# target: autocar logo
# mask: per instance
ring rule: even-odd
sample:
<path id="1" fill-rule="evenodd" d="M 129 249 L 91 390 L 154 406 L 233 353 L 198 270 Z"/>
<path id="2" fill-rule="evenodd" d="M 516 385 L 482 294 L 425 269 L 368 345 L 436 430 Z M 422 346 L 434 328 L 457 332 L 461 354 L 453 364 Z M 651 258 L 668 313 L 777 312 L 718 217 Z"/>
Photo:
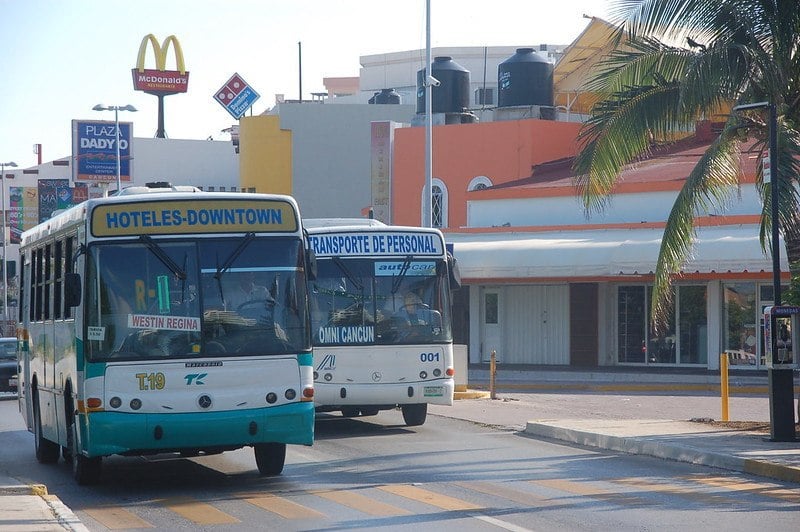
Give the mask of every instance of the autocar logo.
<path id="1" fill-rule="evenodd" d="M 136 66 L 132 71 L 134 89 L 157 95 L 164 95 L 187 92 L 189 72 L 185 68 L 183 53 L 179 42 L 174 35 L 170 35 L 160 44 L 153 34 L 148 34 L 142 39 L 139 49 Z M 152 45 L 157 69 L 146 69 L 144 65 L 148 44 Z M 166 70 L 166 59 L 171 46 L 174 51 L 177 70 Z"/>

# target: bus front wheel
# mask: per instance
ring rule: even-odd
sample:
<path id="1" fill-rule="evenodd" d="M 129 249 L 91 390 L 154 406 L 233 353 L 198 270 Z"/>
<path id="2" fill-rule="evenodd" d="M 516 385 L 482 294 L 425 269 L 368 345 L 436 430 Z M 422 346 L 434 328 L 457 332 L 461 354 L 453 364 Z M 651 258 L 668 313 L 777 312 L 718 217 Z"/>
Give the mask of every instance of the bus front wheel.
<path id="1" fill-rule="evenodd" d="M 427 403 L 419 404 L 402 405 L 401 409 L 404 420 L 407 426 L 420 426 L 425 423 L 427 414 Z"/>
<path id="2" fill-rule="evenodd" d="M 273 476 L 280 475 L 284 467 L 286 451 L 286 444 L 282 443 L 269 442 L 269 443 L 254 444 L 254 451 L 256 462 L 259 472 L 263 476 Z"/>
<path id="3" fill-rule="evenodd" d="M 42 433 L 42 424 L 38 393 L 34 394 L 34 422 L 35 452 L 37 460 L 41 463 L 55 463 L 59 460 L 60 449 L 59 445 L 45 438 Z"/>
<path id="4" fill-rule="evenodd" d="M 102 457 L 96 457 L 89 458 L 80 454 L 77 449 L 77 423 L 74 419 L 70 426 L 70 454 L 72 458 L 71 463 L 73 476 L 79 485 L 90 485 L 98 482 L 102 469 Z"/>

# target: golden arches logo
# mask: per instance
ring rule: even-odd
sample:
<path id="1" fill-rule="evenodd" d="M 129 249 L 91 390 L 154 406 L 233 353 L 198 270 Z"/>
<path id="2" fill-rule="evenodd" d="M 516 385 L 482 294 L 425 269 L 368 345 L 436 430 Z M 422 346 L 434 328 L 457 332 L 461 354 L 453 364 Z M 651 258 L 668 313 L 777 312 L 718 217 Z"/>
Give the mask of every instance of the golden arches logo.
<path id="1" fill-rule="evenodd" d="M 154 34 L 148 34 L 142 39 L 138 53 L 136 67 L 132 70 L 134 89 L 157 95 L 163 95 L 187 92 L 189 75 L 185 67 L 183 52 L 179 42 L 175 35 L 169 35 L 160 45 Z M 145 69 L 145 61 L 148 47 L 152 47 L 155 58 L 156 69 Z M 166 70 L 167 57 L 171 48 L 174 52 L 176 70 Z"/>
<path id="2" fill-rule="evenodd" d="M 181 46 L 175 35 L 170 35 L 160 45 L 157 39 L 153 34 L 148 34 L 142 40 L 139 48 L 137 62 L 137 68 L 139 72 L 145 72 L 144 66 L 148 43 L 151 44 L 154 52 L 157 70 L 166 71 L 166 63 L 167 55 L 171 44 L 173 48 L 176 62 L 176 69 L 182 74 L 186 73 L 183 54 Z"/>

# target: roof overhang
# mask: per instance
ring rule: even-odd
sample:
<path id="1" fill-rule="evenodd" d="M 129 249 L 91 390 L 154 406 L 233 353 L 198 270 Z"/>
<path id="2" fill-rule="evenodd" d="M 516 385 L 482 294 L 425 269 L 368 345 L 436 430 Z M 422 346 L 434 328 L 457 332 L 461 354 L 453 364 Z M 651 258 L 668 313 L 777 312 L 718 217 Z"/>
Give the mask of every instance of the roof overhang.
<path id="1" fill-rule="evenodd" d="M 663 228 L 638 228 L 518 233 L 446 233 L 445 240 L 453 245 L 453 253 L 458 262 L 462 277 L 466 279 L 492 279 L 601 278 L 648 275 L 654 272 L 660 250 Z M 772 271 L 771 257 L 763 252 L 759 239 L 758 225 L 699 227 L 691 256 L 680 272 L 686 274 L 696 274 L 762 273 Z M 785 249 L 781 242 L 781 271 L 788 272 Z"/>

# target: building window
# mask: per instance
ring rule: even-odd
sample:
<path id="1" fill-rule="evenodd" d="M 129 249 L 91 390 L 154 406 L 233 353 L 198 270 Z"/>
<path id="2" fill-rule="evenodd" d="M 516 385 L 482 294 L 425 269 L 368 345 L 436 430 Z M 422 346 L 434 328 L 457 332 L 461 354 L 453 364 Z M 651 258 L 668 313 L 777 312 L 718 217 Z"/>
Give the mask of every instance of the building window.
<path id="1" fill-rule="evenodd" d="M 705 285 L 686 285 L 677 287 L 674 297 L 674 306 L 667 319 L 667 324 L 656 332 L 650 311 L 652 296 L 652 286 L 619 286 L 617 294 L 617 355 L 619 363 L 672 364 L 707 364 L 707 289 Z"/>
<path id="2" fill-rule="evenodd" d="M 212 192 L 216 191 L 215 190 L 215 187 L 213 186 L 208 186 L 207 191 Z"/>
<path id="3" fill-rule="evenodd" d="M 756 293 L 756 284 L 748 281 L 739 283 L 724 283 L 723 291 L 724 348 L 729 357 L 730 364 L 739 365 L 756 366 L 758 342 Z"/>
<path id="4" fill-rule="evenodd" d="M 479 88 L 475 90 L 475 105 L 494 105 L 494 92 L 493 88 Z"/>
<path id="5" fill-rule="evenodd" d="M 443 195 L 442 189 L 435 184 L 432 189 L 432 195 L 431 199 L 432 205 L 431 207 L 432 211 L 432 226 L 441 228 L 443 225 Z"/>
<path id="6" fill-rule="evenodd" d="M 477 176 L 471 180 L 468 186 L 467 190 L 469 191 L 482 190 L 493 186 L 492 181 L 488 177 L 484 176 Z"/>
<path id="7" fill-rule="evenodd" d="M 256 187 L 248 187 L 247 191 L 249 192 L 247 193 L 255 193 L 256 191 Z"/>

